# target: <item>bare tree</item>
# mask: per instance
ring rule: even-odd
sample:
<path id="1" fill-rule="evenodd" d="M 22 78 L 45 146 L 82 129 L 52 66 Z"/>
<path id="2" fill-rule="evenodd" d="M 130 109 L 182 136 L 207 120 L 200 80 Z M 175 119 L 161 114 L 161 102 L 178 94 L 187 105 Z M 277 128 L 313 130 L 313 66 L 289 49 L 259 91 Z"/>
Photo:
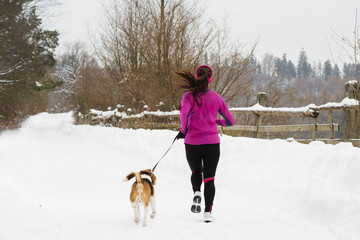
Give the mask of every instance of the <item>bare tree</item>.
<path id="1" fill-rule="evenodd" d="M 213 41 L 209 48 L 210 49 L 209 53 L 210 57 L 209 64 L 213 67 L 214 73 L 214 79 L 211 85 L 212 89 L 223 96 L 224 100 L 233 106 L 241 104 L 247 103 L 249 99 L 253 97 L 253 93 L 251 89 L 252 88 L 258 66 L 252 66 L 252 60 L 257 43 L 253 44 L 248 52 L 249 53 L 244 53 L 244 47 L 236 41 L 232 42 L 229 35 L 227 26 L 225 21 L 224 25 L 218 28 Z"/>
<path id="2" fill-rule="evenodd" d="M 175 78 L 170 71 L 182 68 L 193 68 L 198 63 L 210 41 L 212 28 L 207 26 L 206 30 L 200 29 L 201 12 L 196 3 L 189 4 L 183 0 L 123 0 L 119 1 L 112 1 L 106 9 L 106 20 L 104 24 L 104 31 L 100 34 L 101 46 L 97 48 L 97 53 L 105 67 L 111 81 L 121 89 L 118 99 L 124 103 L 139 109 L 145 104 L 153 107 L 161 101 L 165 103 L 168 109 L 174 109 L 179 101 L 173 86 Z"/>
<path id="3" fill-rule="evenodd" d="M 346 84 L 346 90 L 348 97 L 357 99 L 358 103 L 360 102 L 360 80 L 359 82 L 360 74 L 360 66 L 359 62 L 360 56 L 360 30 L 358 24 L 358 20 L 357 9 L 355 9 L 355 21 L 353 35 L 353 39 L 350 39 L 335 32 L 335 42 L 345 51 L 352 62 L 355 73 L 355 78 L 356 82 L 351 82 L 351 84 Z M 345 110 L 345 119 L 347 119 L 344 123 L 345 127 L 344 136 L 346 138 L 359 138 L 360 130 L 360 104 L 357 110 Z"/>
<path id="4" fill-rule="evenodd" d="M 110 89 L 108 85 L 109 82 L 105 75 L 103 68 L 99 66 L 98 62 L 93 55 L 89 53 L 82 42 L 76 42 L 72 43 L 68 43 L 66 51 L 59 57 L 57 66 L 53 76 L 57 80 L 62 82 L 62 85 L 56 88 L 55 91 L 51 92 L 48 101 L 48 110 L 50 111 L 61 112 L 75 109 L 83 113 L 88 112 L 90 108 L 104 109 L 111 105 L 115 100 L 113 97 L 113 92 L 117 92 L 113 85 L 111 87 L 112 91 L 106 91 Z"/>
<path id="5" fill-rule="evenodd" d="M 347 56 L 348 56 L 354 67 L 355 79 L 358 82 L 356 92 L 357 92 L 358 100 L 360 100 L 360 94 L 359 88 L 360 88 L 359 84 L 360 74 L 360 31 L 358 23 L 358 18 L 357 9 L 355 9 L 355 20 L 353 34 L 353 39 L 351 39 L 342 35 L 337 33 L 334 30 L 334 40 L 337 45 L 340 46 L 343 51 L 345 51 Z M 333 62 L 336 64 L 335 57 L 331 51 L 331 53 Z M 337 58 L 338 60 L 342 57 L 338 56 Z"/>
<path id="6" fill-rule="evenodd" d="M 69 43 L 65 44 L 67 49 L 64 54 L 60 55 L 57 66 L 57 75 L 61 81 L 63 81 L 62 91 L 69 93 L 74 93 L 74 85 L 81 75 L 81 71 L 85 66 L 87 64 L 88 54 L 82 42 L 76 42 L 74 43 Z"/>
<path id="7" fill-rule="evenodd" d="M 62 82 L 61 86 L 56 88 L 53 92 L 49 93 L 48 106 L 48 110 L 57 112 L 68 111 L 74 108 L 73 100 L 76 93 L 75 88 L 76 83 L 82 76 L 83 69 L 87 67 L 89 60 L 89 55 L 86 50 L 82 42 L 77 42 L 71 43 L 69 42 L 65 44 L 65 48 L 64 53 L 59 56 L 57 60 L 57 64 L 52 75 L 56 80 Z"/>

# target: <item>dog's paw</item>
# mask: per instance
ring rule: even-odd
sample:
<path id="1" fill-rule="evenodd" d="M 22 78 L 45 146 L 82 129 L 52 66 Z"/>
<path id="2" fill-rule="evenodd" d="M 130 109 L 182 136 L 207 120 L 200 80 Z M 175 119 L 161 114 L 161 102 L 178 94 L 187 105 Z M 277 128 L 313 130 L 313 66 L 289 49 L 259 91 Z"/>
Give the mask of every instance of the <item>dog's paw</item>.
<path id="1" fill-rule="evenodd" d="M 150 218 L 154 219 L 153 218 L 156 216 L 156 213 L 152 213 L 151 215 L 150 213 Z"/>
<path id="2" fill-rule="evenodd" d="M 139 219 L 134 219 L 134 221 L 137 225 L 140 221 Z"/>

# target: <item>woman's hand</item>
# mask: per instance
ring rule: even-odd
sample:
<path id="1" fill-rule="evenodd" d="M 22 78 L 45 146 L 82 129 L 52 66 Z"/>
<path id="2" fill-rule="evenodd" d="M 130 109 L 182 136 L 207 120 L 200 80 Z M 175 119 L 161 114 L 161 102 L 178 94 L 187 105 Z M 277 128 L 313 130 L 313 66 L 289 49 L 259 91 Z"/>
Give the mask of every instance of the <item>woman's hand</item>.
<path id="1" fill-rule="evenodd" d="M 178 140 L 182 138 L 185 138 L 185 136 L 180 130 L 176 137 L 176 140 Z"/>

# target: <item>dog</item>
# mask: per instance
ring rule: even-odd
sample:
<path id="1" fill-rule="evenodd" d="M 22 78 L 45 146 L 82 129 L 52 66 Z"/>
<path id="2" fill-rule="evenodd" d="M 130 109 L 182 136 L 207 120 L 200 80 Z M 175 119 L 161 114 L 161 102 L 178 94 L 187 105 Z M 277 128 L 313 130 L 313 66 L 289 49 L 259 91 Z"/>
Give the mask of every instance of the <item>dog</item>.
<path id="1" fill-rule="evenodd" d="M 152 212 L 150 216 L 152 218 L 154 218 L 156 214 L 156 208 L 155 197 L 154 186 L 156 182 L 156 176 L 152 173 L 151 169 L 146 169 L 148 170 L 143 170 L 139 172 L 132 172 L 126 176 L 125 182 L 135 177 L 135 181 L 132 186 L 130 195 L 130 199 L 134 213 L 134 220 L 137 225 L 140 220 L 140 205 L 144 205 L 144 210 L 143 227 L 147 226 L 147 217 L 149 210 L 149 205 L 151 206 Z M 150 179 L 146 178 L 142 178 L 142 174 L 150 177 Z"/>

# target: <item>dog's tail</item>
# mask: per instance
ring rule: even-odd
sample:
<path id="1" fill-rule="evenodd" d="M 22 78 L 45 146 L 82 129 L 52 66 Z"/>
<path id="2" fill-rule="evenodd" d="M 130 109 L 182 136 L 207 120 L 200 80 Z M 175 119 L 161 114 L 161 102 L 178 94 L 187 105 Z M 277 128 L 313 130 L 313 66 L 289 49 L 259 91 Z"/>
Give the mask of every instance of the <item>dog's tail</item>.
<path id="1" fill-rule="evenodd" d="M 147 175 L 151 177 L 151 180 L 154 186 L 156 182 L 156 176 L 152 173 L 151 169 L 148 169 L 140 171 L 141 176 L 143 174 Z"/>
<path id="2" fill-rule="evenodd" d="M 131 172 L 132 173 L 128 174 L 124 180 L 124 181 L 128 181 L 132 179 L 134 177 L 136 178 L 136 182 L 139 183 L 143 182 L 142 181 L 141 175 L 139 173 Z"/>

